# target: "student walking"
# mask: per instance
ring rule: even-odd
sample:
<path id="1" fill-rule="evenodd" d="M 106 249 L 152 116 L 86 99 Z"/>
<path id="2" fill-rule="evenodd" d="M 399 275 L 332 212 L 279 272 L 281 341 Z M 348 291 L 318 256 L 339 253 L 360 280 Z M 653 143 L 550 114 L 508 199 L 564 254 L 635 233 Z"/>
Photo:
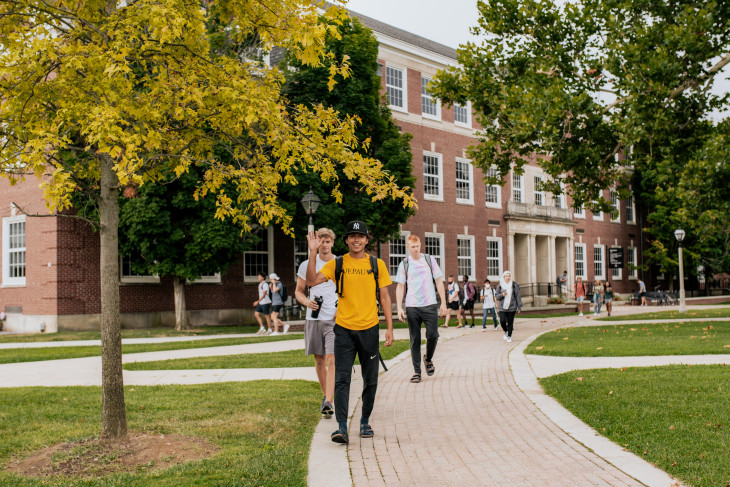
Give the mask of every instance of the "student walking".
<path id="1" fill-rule="evenodd" d="M 474 285 L 470 282 L 468 276 L 464 274 L 463 279 L 464 284 L 463 315 L 464 322 L 468 325 L 467 313 L 465 312 L 469 311 L 471 315 L 471 328 L 474 328 L 475 324 L 474 311 L 474 305 L 476 297 L 476 289 Z"/>
<path id="2" fill-rule="evenodd" d="M 360 437 L 371 438 L 374 434 L 369 422 L 377 390 L 379 358 L 378 296 L 386 319 L 385 347 L 393 344 L 392 305 L 387 287 L 392 283 L 385 262 L 364 252 L 369 241 L 367 226 L 363 221 L 351 221 L 347 225 L 344 241 L 349 250 L 347 254 L 327 262 L 320 271 L 316 271 L 316 256 L 322 242 L 313 231 L 308 234 L 309 260 L 306 273 L 308 286 L 315 286 L 330 280 L 335 281 L 338 297 L 336 323 L 334 327 L 335 341 L 334 351 L 335 359 L 335 414 L 339 427 L 331 436 L 332 441 L 338 443 L 348 443 L 347 418 L 352 369 L 356 355 L 360 361 L 363 380 L 362 405 L 362 416 L 360 422 Z"/>
<path id="3" fill-rule="evenodd" d="M 593 295 L 594 315 L 596 317 L 600 316 L 601 308 L 604 301 L 604 288 L 600 280 L 596 279 L 594 283 Z"/>
<path id="4" fill-rule="evenodd" d="M 254 302 L 255 311 L 254 315 L 260 327 L 257 333 L 259 335 L 271 333 L 271 324 L 270 320 L 271 302 L 269 285 L 265 281 L 266 277 L 264 273 L 260 272 L 257 276 L 258 282 L 258 291 L 259 299 Z M 264 316 L 267 324 L 266 328 L 264 328 L 261 316 Z"/>
<path id="5" fill-rule="evenodd" d="M 454 281 L 453 275 L 448 275 L 448 283 L 446 291 L 447 293 L 447 309 L 445 321 L 443 327 L 448 328 L 448 323 L 450 319 L 452 310 L 455 311 L 458 322 L 457 328 L 462 328 L 462 316 L 460 310 L 459 295 L 460 289 L 458 283 Z"/>
<path id="6" fill-rule="evenodd" d="M 306 294 L 306 276 L 309 260 L 305 260 L 298 268 L 295 295 L 296 300 L 307 308 L 304 332 L 305 355 L 314 355 L 316 372 L 323 395 L 319 410 L 324 418 L 329 419 L 334 415 L 335 360 L 334 355 L 334 330 L 337 300 L 335 283 L 331 280 L 309 288 L 309 294 Z M 331 251 L 335 238 L 334 232 L 326 228 L 321 228 L 316 232 L 320 245 L 316 258 L 316 271 L 319 272 L 326 263 L 336 258 Z"/>
<path id="7" fill-rule="evenodd" d="M 609 317 L 611 316 L 612 308 L 612 302 L 614 298 L 614 294 L 611 283 L 607 281 L 605 285 L 604 294 L 604 304 L 605 302 L 607 312 Z"/>
<path id="8" fill-rule="evenodd" d="M 497 299 L 499 304 L 500 314 L 500 321 L 504 334 L 504 340 L 509 343 L 512 341 L 512 336 L 514 328 L 514 320 L 515 314 L 521 311 L 522 304 L 519 286 L 512 279 L 511 271 L 505 271 L 503 274 L 496 292 Z"/>
<path id="9" fill-rule="evenodd" d="M 282 326 L 283 335 L 287 333 L 290 326 L 278 318 L 284 303 L 282 297 L 285 287 L 280 281 L 279 276 L 275 273 L 271 273 L 269 277 L 270 281 L 271 301 L 272 299 L 271 312 L 271 321 L 274 327 L 274 331 L 271 336 L 279 335 L 279 325 Z"/>
<path id="10" fill-rule="evenodd" d="M 576 279 L 575 288 L 574 292 L 578 307 L 579 312 L 579 316 L 583 316 L 583 303 L 585 299 L 586 295 L 586 289 L 585 284 L 582 280 L 582 277 L 578 276 Z"/>
<path id="11" fill-rule="evenodd" d="M 647 306 L 646 297 L 647 292 L 645 283 L 640 279 L 639 279 L 637 283 L 639 287 L 639 293 L 641 300 L 641 306 Z"/>
<path id="12" fill-rule="evenodd" d="M 486 322 L 487 318 L 487 313 L 490 312 L 493 320 L 494 330 L 497 330 L 498 326 L 496 307 L 496 294 L 494 288 L 492 288 L 489 279 L 485 279 L 484 286 L 480 292 L 480 297 L 483 303 L 483 331 L 487 330 Z"/>
<path id="13" fill-rule="evenodd" d="M 407 319 L 409 331 L 411 355 L 414 373 L 409 382 L 416 383 L 421 382 L 421 325 L 425 325 L 426 333 L 426 353 L 423 357 L 423 362 L 428 376 L 434 375 L 435 371 L 433 359 L 439 336 L 437 323 L 438 317 L 446 315 L 446 303 L 442 272 L 436 261 L 432 256 L 421 253 L 421 242 L 418 236 L 410 235 L 407 240 L 407 248 L 410 255 L 401 261 L 398 267 L 396 278 L 397 285 L 396 294 L 397 316 L 400 321 Z M 406 307 L 404 312 L 402 305 L 404 294 Z M 436 291 L 441 303 L 440 309 L 437 301 Z"/>

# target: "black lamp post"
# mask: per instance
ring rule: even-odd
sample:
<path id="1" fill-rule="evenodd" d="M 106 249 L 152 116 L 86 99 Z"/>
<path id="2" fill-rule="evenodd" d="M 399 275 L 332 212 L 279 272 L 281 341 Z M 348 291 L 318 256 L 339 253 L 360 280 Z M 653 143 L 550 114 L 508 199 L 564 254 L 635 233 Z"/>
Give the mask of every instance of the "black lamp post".
<path id="1" fill-rule="evenodd" d="M 687 311 L 686 306 L 683 269 L 683 256 L 682 243 L 685 236 L 685 231 L 679 227 L 674 233 L 675 237 L 678 242 L 679 272 L 680 297 L 679 302 L 679 307 L 678 312 L 683 313 Z"/>
<path id="2" fill-rule="evenodd" d="M 316 212 L 321 202 L 321 200 L 313 192 L 310 186 L 309 192 L 302 197 L 301 204 L 303 205 L 305 212 L 309 217 L 308 232 L 314 232 L 313 216 Z"/>

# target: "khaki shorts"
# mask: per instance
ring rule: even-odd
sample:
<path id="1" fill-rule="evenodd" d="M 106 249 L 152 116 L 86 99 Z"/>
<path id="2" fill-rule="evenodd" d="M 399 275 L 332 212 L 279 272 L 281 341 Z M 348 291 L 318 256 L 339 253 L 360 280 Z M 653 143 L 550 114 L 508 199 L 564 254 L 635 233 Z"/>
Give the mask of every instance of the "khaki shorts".
<path id="1" fill-rule="evenodd" d="M 305 341 L 305 351 L 306 355 L 321 355 L 334 354 L 334 329 L 335 321 L 315 320 L 306 320 L 304 329 Z"/>

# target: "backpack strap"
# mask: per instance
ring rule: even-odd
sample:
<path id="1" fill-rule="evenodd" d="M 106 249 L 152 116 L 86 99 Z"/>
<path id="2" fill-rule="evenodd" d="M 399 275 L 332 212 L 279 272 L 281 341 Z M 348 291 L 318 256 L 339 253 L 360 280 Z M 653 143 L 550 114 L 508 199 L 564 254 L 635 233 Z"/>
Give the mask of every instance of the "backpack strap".
<path id="1" fill-rule="evenodd" d="M 379 306 L 380 302 L 379 293 L 379 275 L 377 259 L 374 255 L 369 255 L 369 258 L 371 267 L 371 271 L 374 277 L 375 281 L 375 292 L 376 302 Z"/>
<path id="2" fill-rule="evenodd" d="M 335 276 L 336 292 L 339 297 L 342 297 L 343 290 L 342 287 L 343 279 L 342 281 L 343 269 L 343 256 L 339 256 L 335 258 Z"/>

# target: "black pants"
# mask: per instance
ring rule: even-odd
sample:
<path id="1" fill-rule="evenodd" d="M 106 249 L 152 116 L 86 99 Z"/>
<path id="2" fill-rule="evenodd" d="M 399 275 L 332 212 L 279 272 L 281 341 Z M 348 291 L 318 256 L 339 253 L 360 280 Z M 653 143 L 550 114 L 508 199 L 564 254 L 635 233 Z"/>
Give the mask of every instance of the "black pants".
<path id="1" fill-rule="evenodd" d="M 339 423 L 347 421 L 352 368 L 357 354 L 360 361 L 363 380 L 362 405 L 362 416 L 368 419 L 372 411 L 377 388 L 379 365 L 379 328 L 377 324 L 365 330 L 351 330 L 335 324 L 334 328 L 335 340 L 334 346 L 335 366 L 335 390 L 334 395 L 336 419 Z"/>
<path id="2" fill-rule="evenodd" d="M 514 325 L 514 318 L 517 311 L 500 311 L 499 313 L 500 317 L 501 327 L 507 334 L 510 338 L 512 336 Z"/>
<path id="3" fill-rule="evenodd" d="M 438 329 L 438 303 L 424 307 L 407 307 L 406 309 L 410 340 L 410 348 L 414 372 L 420 375 L 421 371 L 421 323 L 425 324 L 427 342 L 426 347 L 426 358 L 431 361 L 435 351 L 439 336 Z"/>

